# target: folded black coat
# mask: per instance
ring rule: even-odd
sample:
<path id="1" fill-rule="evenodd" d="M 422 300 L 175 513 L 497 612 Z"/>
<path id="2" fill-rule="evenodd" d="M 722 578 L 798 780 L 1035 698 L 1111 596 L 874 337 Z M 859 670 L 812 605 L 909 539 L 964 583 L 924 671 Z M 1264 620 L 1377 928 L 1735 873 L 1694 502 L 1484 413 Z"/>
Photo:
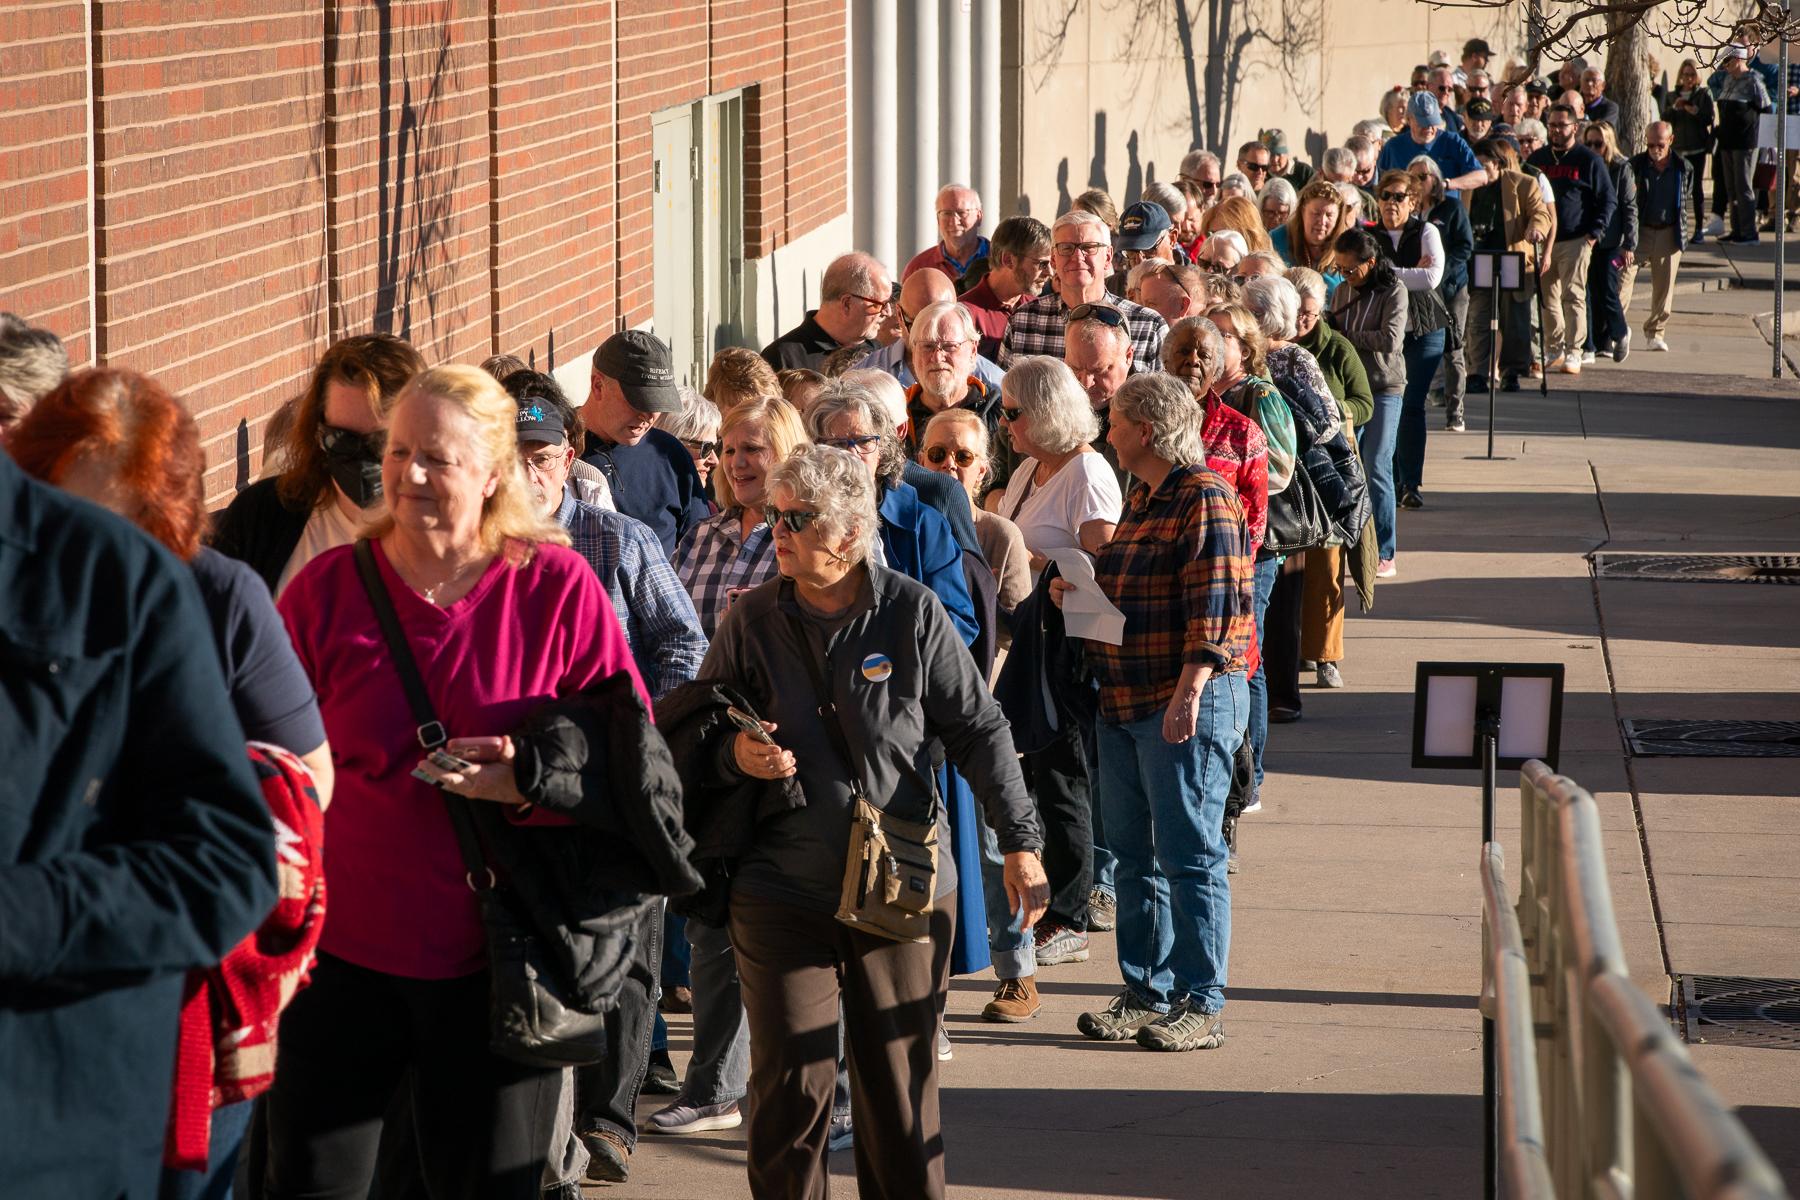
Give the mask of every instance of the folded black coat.
<path id="1" fill-rule="evenodd" d="M 1062 612 L 1049 598 L 1049 584 L 1061 576 L 1053 562 L 1043 569 L 1031 593 L 1012 613 L 1013 642 L 993 690 L 1011 726 L 1015 750 L 1024 755 L 1042 750 L 1054 743 L 1066 728 L 1091 727 L 1098 714 L 1097 694 L 1085 662 L 1081 640 L 1067 637 Z"/>
<path id="2" fill-rule="evenodd" d="M 715 926 L 724 926 L 728 913 L 730 878 L 736 863 L 753 847 L 756 827 L 769 816 L 805 806 L 806 800 L 796 777 L 772 781 L 751 780 L 728 766 L 735 726 L 726 714 L 731 706 L 755 717 L 757 711 L 739 687 L 716 679 L 686 683 L 663 696 L 657 704 L 659 727 L 672 753 L 684 792 L 683 821 L 694 844 L 689 859 L 704 883 L 700 890 L 672 901 L 671 912 Z"/>

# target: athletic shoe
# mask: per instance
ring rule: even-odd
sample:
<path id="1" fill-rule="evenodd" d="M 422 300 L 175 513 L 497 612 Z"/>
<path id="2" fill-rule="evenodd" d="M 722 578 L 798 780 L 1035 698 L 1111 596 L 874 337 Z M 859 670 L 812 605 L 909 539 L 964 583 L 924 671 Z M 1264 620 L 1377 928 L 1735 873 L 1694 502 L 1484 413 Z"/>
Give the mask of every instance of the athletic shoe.
<path id="1" fill-rule="evenodd" d="M 1724 232 L 1724 222 L 1721 216 L 1715 215 L 1704 227 L 1704 235 L 1717 238 Z"/>
<path id="2" fill-rule="evenodd" d="M 1239 872 L 1238 840 L 1238 815 L 1227 814 L 1222 823 L 1222 833 L 1228 849 L 1227 874 L 1235 874 Z"/>
<path id="3" fill-rule="evenodd" d="M 1249 801 L 1240 811 L 1240 815 L 1248 815 L 1258 813 L 1262 810 L 1263 806 L 1260 793 L 1260 783 L 1253 787 Z"/>
<path id="4" fill-rule="evenodd" d="M 936 1056 L 939 1062 L 945 1062 L 953 1060 L 953 1047 L 944 1025 L 940 1022 L 937 1028 L 935 1043 Z"/>
<path id="5" fill-rule="evenodd" d="M 1582 367 L 1579 356 L 1572 356 L 1561 361 L 1561 365 L 1556 368 L 1561 374 L 1570 375 L 1580 375 Z"/>
<path id="6" fill-rule="evenodd" d="M 1267 718 L 1270 724 L 1296 723 L 1302 719 L 1302 709 L 1295 707 L 1275 705 L 1269 707 Z"/>
<path id="7" fill-rule="evenodd" d="M 1451 417 L 1447 419 L 1445 430 L 1451 432 L 1466 432 L 1466 421 L 1461 417 Z"/>
<path id="8" fill-rule="evenodd" d="M 1581 357 L 1581 366 L 1592 365 L 1596 362 L 1596 355 L 1594 351 L 1583 351 Z"/>
<path id="9" fill-rule="evenodd" d="M 1088 927 L 1090 932 L 1110 932 L 1116 930 L 1116 899 L 1114 895 L 1097 887 L 1091 890 L 1089 900 L 1089 916 Z"/>
<path id="10" fill-rule="evenodd" d="M 1105 1010 L 1081 1013 L 1077 1021 L 1077 1028 L 1084 1036 L 1101 1041 L 1123 1041 L 1134 1037 L 1140 1028 L 1157 1019 L 1162 1015 L 1155 1010 L 1140 1006 L 1128 989 L 1120 992 Z"/>
<path id="11" fill-rule="evenodd" d="M 1559 353 L 1550 357 L 1543 369 L 1549 372 L 1557 372 L 1562 370 L 1568 361 L 1568 356 Z M 1533 376 L 1537 376 L 1536 364 L 1533 364 Z"/>
<path id="12" fill-rule="evenodd" d="M 1662 336 L 1651 337 L 1647 345 L 1647 350 L 1654 352 L 1667 352 L 1671 349 L 1668 344 Z"/>
<path id="13" fill-rule="evenodd" d="M 1424 505 L 1421 494 L 1417 488 L 1407 488 L 1402 490 L 1397 501 L 1398 507 L 1410 510 L 1422 509 Z"/>
<path id="14" fill-rule="evenodd" d="M 1380 579 L 1392 578 L 1397 575 L 1397 567 L 1394 559 L 1380 559 L 1377 566 L 1376 577 Z"/>
<path id="15" fill-rule="evenodd" d="M 680 1090 L 680 1083 L 667 1050 L 653 1050 L 641 1089 L 644 1094 L 657 1095 L 677 1095 Z"/>
<path id="16" fill-rule="evenodd" d="M 1301 659 L 1298 664 L 1299 671 L 1304 672 L 1316 669 L 1318 665 L 1315 660 L 1307 659 Z"/>
<path id="17" fill-rule="evenodd" d="M 1465 395 L 1470 395 L 1488 390 L 1489 386 L 1488 376 L 1482 375 L 1477 376 L 1473 375 L 1468 378 L 1465 388 Z"/>
<path id="18" fill-rule="evenodd" d="M 982 1019 L 996 1023 L 1021 1023 L 1035 1017 L 1041 1009 L 1041 998 L 1035 985 L 1035 975 L 1020 978 L 999 980 L 993 999 L 982 1010 Z"/>
<path id="19" fill-rule="evenodd" d="M 585 1173 L 587 1179 L 598 1182 L 623 1183 L 629 1180 L 629 1163 L 632 1151 L 620 1134 L 608 1129 L 597 1129 L 583 1133 L 579 1136 L 591 1156 Z"/>
<path id="20" fill-rule="evenodd" d="M 1225 1042 L 1225 1032 L 1221 1012 L 1203 1013 L 1185 1004 L 1138 1028 L 1135 1039 L 1140 1046 L 1153 1050 L 1175 1052 L 1217 1048 Z"/>
<path id="21" fill-rule="evenodd" d="M 854 1140 L 854 1126 L 852 1113 L 833 1114 L 829 1122 L 827 1146 L 828 1153 L 837 1152 L 852 1147 Z"/>
<path id="22" fill-rule="evenodd" d="M 1337 663 L 1331 662 L 1323 662 L 1318 665 L 1316 677 L 1317 686 L 1321 688 L 1338 689 L 1344 687 L 1344 681 Z"/>
<path id="23" fill-rule="evenodd" d="M 1527 367 L 1526 377 L 1534 380 L 1543 379 L 1545 372 L 1543 364 L 1534 362 Z"/>
<path id="24" fill-rule="evenodd" d="M 738 1101 L 696 1106 L 687 1104 L 679 1100 L 647 1118 L 643 1132 L 654 1134 L 685 1134 L 737 1128 L 742 1124 L 743 1118 Z"/>
<path id="25" fill-rule="evenodd" d="M 1089 956 L 1089 940 L 1086 933 L 1064 926 L 1047 923 L 1038 925 L 1035 932 L 1035 959 L 1038 967 L 1086 961 Z"/>
<path id="26" fill-rule="evenodd" d="M 1630 350 L 1630 336 L 1628 332 L 1613 343 L 1612 356 L 1616 363 L 1621 363 L 1626 360 Z"/>

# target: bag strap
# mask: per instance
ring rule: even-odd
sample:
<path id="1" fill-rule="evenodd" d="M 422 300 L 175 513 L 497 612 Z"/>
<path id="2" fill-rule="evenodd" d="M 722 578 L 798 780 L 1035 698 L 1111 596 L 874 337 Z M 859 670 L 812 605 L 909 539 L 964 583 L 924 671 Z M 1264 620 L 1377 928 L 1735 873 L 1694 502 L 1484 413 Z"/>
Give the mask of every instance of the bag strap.
<path id="1" fill-rule="evenodd" d="M 416 724 L 415 736 L 424 751 L 436 750 L 448 740 L 446 728 L 437 718 L 425 684 L 375 560 L 372 542 L 364 537 L 355 543 L 354 556 L 360 577 L 392 657 Z M 467 799 L 440 788 L 467 872 L 466 878 L 471 890 L 480 891 L 475 880 L 484 874 L 490 890 L 498 880 L 485 858 L 475 826 L 475 819 Z"/>

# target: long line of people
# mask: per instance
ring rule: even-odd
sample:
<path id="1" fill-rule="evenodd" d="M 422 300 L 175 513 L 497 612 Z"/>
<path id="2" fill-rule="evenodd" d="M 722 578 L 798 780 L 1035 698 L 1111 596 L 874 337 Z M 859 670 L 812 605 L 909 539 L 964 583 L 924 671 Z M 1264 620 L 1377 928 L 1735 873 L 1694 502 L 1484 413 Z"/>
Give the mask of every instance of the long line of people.
<path id="1" fill-rule="evenodd" d="M 1115 933 L 1121 989 L 1075 1023 L 1084 1036 L 1174 1052 L 1222 1045 L 1239 819 L 1263 807 L 1269 726 L 1302 719 L 1303 680 L 1344 687 L 1346 598 L 1398 573 L 1398 510 L 1422 507 L 1432 395 L 1461 431 L 1465 392 L 1628 352 L 1631 271 L 1651 264 L 1650 347 L 1663 341 L 1706 139 L 1768 100 L 1748 51 L 1732 50 L 1715 95 L 1686 63 L 1635 159 L 1623 159 L 1602 87 L 1576 70 L 1579 110 L 1536 82 L 1495 95 L 1479 41 L 1456 70 L 1427 70 L 1311 169 L 1268 129 L 1225 165 L 1203 150 L 1125 209 L 1092 189 L 1052 223 L 1011 215 L 982 237 L 982 198 L 958 183 L 938 194 L 939 239 L 901 273 L 855 251 L 828 265 L 815 309 L 761 351 L 721 348 L 698 391 L 677 387 L 669 347 L 644 330 L 616 333 L 595 350 L 584 400 L 507 354 L 475 367 L 429 364 L 401 338 L 368 333 L 333 344 L 264 438 L 266 473 L 208 523 L 196 423 L 152 378 L 104 367 L 72 373 L 53 335 L 0 315 L 3 654 L 54 704 L 3 708 L 49 835 L 11 836 L 0 876 L 0 898 L 32 937 L 0 937 L 0 993 L 13 1013 L 0 1038 L 43 1068 L 34 1087 L 89 1091 L 102 1053 L 116 1082 L 0 1135 L 27 1170 L 67 1172 L 71 1194 L 296 1195 L 563 1196 L 628 1176 L 637 1138 L 748 1126 L 749 1189 L 757 1196 L 824 1194 L 826 1155 L 852 1144 L 864 1195 L 942 1196 L 937 1065 L 956 1053 L 943 1016 L 948 975 L 994 971 L 985 1020 L 1024 1023 L 1042 1014 L 1039 972 L 1089 957 L 1092 933 Z M 575 976 L 605 975 L 601 1041 L 566 1063 L 525 1054 L 495 1027 L 499 975 L 515 967 L 490 911 L 508 906 L 582 950 Z M 60 1110 L 101 1116 L 165 1153 L 59 1159 L 49 1147 Z M 1502 292 L 1493 341 L 1488 293 L 1468 286 L 1473 253 L 1516 249 L 1544 282 L 1541 328 L 1529 292 Z M 81 1017 L 53 997 L 118 971 L 156 980 L 101 988 L 103 1021 L 133 1048 L 65 1052 Z M 518 863 L 572 873 L 581 911 L 549 920 Z M 669 1059 L 660 1004 L 693 1015 L 694 1052 L 681 1079 Z M 170 551 L 152 551 L 42 484 L 113 510 Z M 125 1095 L 172 1094 L 173 1122 L 150 1121 Z M 645 1090 L 671 1097 L 639 1130 L 634 1106 Z M 85 929 L 72 900 L 129 918 Z M 134 666 L 109 685 L 99 664 L 115 652 Z M 300 813 L 274 837 L 259 812 Z"/>

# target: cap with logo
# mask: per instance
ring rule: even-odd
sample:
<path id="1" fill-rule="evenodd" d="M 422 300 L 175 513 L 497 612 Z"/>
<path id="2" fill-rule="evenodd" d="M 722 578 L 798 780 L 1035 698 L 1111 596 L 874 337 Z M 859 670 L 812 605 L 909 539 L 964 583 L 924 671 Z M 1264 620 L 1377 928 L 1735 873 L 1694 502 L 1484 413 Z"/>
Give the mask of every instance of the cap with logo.
<path id="1" fill-rule="evenodd" d="M 682 407 L 674 376 L 670 347 L 653 335 L 643 330 L 624 330 L 610 336 L 594 354 L 593 367 L 617 382 L 629 403 L 641 413 L 679 413 Z"/>
<path id="2" fill-rule="evenodd" d="M 1290 153 L 1284 131 L 1278 128 L 1260 130 L 1258 141 L 1273 155 L 1285 156 Z"/>
<path id="3" fill-rule="evenodd" d="M 1409 101 L 1408 110 L 1409 116 L 1422 127 L 1441 127 L 1444 123 L 1440 107 L 1436 99 L 1430 92 L 1420 91 L 1414 93 Z"/>
<path id="4" fill-rule="evenodd" d="M 1150 250 L 1172 227 L 1172 222 L 1166 210 L 1154 202 L 1140 201 L 1127 207 L 1120 218 L 1116 243 L 1120 249 L 1137 251 Z"/>
<path id="5" fill-rule="evenodd" d="M 521 443 L 542 443 L 562 446 L 567 440 L 565 428 L 559 415 L 540 400 L 528 397 L 518 399 L 516 426 L 517 440 Z"/>
<path id="6" fill-rule="evenodd" d="M 1484 99 L 1478 98 L 1468 102 L 1463 111 L 1464 118 L 1468 120 L 1491 120 L 1493 116 L 1493 108 L 1490 102 Z"/>

